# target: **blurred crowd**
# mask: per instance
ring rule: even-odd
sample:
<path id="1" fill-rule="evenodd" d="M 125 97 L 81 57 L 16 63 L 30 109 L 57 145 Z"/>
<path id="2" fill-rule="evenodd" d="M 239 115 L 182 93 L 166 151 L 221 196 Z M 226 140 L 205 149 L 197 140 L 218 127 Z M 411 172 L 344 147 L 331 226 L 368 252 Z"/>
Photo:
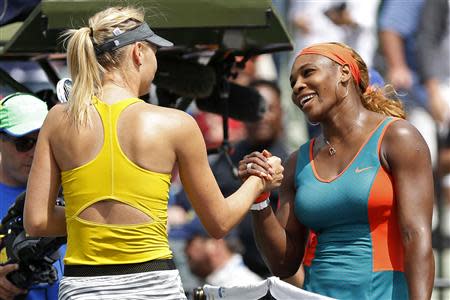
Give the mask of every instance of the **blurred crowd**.
<path id="1" fill-rule="evenodd" d="M 287 76 L 296 54 L 304 47 L 313 43 L 335 41 L 346 43 L 358 52 L 371 70 L 371 84 L 390 85 L 393 95 L 401 99 L 407 110 L 407 118 L 422 134 L 430 149 L 435 176 L 436 189 L 435 210 L 433 218 L 433 245 L 436 250 L 450 249 L 450 66 L 449 52 L 450 42 L 449 0 L 378 0 L 358 1 L 322 0 L 318 1 L 298 0 L 273 0 L 274 6 L 283 19 L 293 39 L 294 50 L 288 53 L 266 54 L 251 58 L 242 69 L 237 69 L 237 77 L 229 79 L 238 84 L 255 88 L 262 96 L 266 105 L 266 111 L 259 122 L 246 122 L 233 119 L 228 120 L 228 139 L 224 141 L 224 132 L 222 116 L 201 111 L 192 104 L 188 109 L 200 126 L 210 153 L 209 159 L 214 174 L 224 195 L 228 196 L 236 190 L 240 183 L 235 171 L 239 161 L 247 153 L 267 149 L 277 156 L 284 158 L 293 150 L 293 145 L 298 145 L 319 133 L 320 127 L 298 118 L 299 112 L 290 99 L 291 92 Z M 170 243 L 185 286 L 185 291 L 189 291 L 205 283 L 224 286 L 256 282 L 271 275 L 256 247 L 253 237 L 250 217 L 244 218 L 236 230 L 223 240 L 216 240 L 208 236 L 193 211 L 175 170 L 169 203 L 169 233 Z M 1 68 L 38 95 L 44 95 L 46 89 L 52 89 L 45 74 L 34 62 L 21 63 L 3 62 Z M 67 73 L 64 64 L 59 63 L 54 66 L 63 78 Z M 273 209 L 277 207 L 277 192 L 271 194 Z M 450 261 L 447 257 L 447 266 L 437 266 L 437 270 L 450 270 Z M 437 275 L 450 277 L 450 273 Z"/>

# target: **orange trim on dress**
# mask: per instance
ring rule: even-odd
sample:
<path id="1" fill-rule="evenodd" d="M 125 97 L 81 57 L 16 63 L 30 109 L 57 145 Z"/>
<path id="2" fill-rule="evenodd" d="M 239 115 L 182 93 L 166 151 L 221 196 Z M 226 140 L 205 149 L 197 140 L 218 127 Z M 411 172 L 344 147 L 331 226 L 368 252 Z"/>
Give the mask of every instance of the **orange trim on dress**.
<path id="1" fill-rule="evenodd" d="M 345 173 L 345 172 L 352 164 L 362 150 L 369 141 L 377 129 L 382 125 L 385 120 L 386 119 L 382 119 L 377 125 L 370 133 L 358 151 L 352 159 L 347 165 L 339 174 L 335 176 L 330 179 L 323 179 L 318 173 L 315 166 L 313 154 L 313 147 L 315 142 L 315 138 L 312 139 L 310 145 L 310 160 L 312 169 L 316 179 L 322 182 L 329 183 L 335 180 Z"/>
<path id="2" fill-rule="evenodd" d="M 402 119 L 398 118 L 393 118 L 383 129 L 380 135 L 380 137 L 378 141 L 377 151 L 379 156 L 379 158 L 381 158 L 380 153 L 382 141 L 385 134 L 388 128 L 395 122 Z"/>

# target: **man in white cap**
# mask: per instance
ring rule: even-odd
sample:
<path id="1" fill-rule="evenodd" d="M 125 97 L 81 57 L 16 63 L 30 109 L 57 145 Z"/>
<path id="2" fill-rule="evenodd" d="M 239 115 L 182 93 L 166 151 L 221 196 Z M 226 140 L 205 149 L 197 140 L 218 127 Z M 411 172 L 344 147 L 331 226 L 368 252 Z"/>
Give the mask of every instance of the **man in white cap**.
<path id="1" fill-rule="evenodd" d="M 35 145 L 37 140 L 39 131 L 46 117 L 48 111 L 46 103 L 32 95 L 21 93 L 14 93 L 0 100 L 0 154 L 1 158 L 0 163 L 0 218 L 3 218 L 7 213 L 8 209 L 15 201 L 18 195 L 25 191 L 30 170 L 34 154 Z M 0 267 L 0 299 L 11 299 L 20 294 L 28 293 L 25 299 L 57 299 L 58 287 L 57 283 L 50 286 L 46 284 L 33 286 L 28 292 L 15 286 L 7 279 L 7 275 L 18 268 L 17 264 L 8 264 Z M 62 261 L 57 261 L 54 266 L 61 271 L 62 265 Z M 4 255 L 0 255 L 0 261 L 4 262 L 6 259 Z"/>

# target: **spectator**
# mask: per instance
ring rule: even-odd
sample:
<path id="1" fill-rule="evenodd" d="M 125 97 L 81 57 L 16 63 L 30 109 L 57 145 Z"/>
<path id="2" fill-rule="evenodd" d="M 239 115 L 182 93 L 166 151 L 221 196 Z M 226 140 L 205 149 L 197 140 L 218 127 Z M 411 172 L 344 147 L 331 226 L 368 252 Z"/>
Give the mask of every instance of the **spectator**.
<path id="1" fill-rule="evenodd" d="M 0 216 L 5 216 L 9 208 L 15 201 L 16 197 L 26 189 L 29 174 L 34 155 L 35 146 L 39 131 L 47 114 L 47 107 L 45 103 L 39 99 L 31 95 L 19 93 L 15 93 L 3 98 L 0 102 L 0 155 L 2 159 L 0 161 Z M 6 265 L 0 267 L 0 299 L 12 299 L 17 295 L 22 294 L 27 292 L 17 288 L 6 278 L 6 275 L 17 268 L 17 265 Z M 57 299 L 58 293 L 59 281 L 52 285 L 43 284 L 33 286 L 29 291 L 26 299 L 33 300 Z M 58 260 L 54 265 L 58 272 L 58 276 L 61 277 L 63 267 L 62 260 Z M 62 255 L 64 249 L 60 249 Z"/>
<path id="2" fill-rule="evenodd" d="M 442 141 L 439 148 L 438 175 L 441 182 L 442 192 L 443 198 L 438 200 L 443 202 L 441 207 L 443 210 L 439 219 L 441 226 L 441 231 L 445 236 L 446 244 L 450 246 L 450 132 L 450 59 L 450 31 L 449 4 L 448 0 L 426 0 L 424 5 L 420 23 L 417 34 L 417 51 L 418 73 L 420 78 L 424 85 L 427 92 L 430 112 L 436 121 L 438 125 L 439 134 Z"/>
<path id="3" fill-rule="evenodd" d="M 188 234 L 185 250 L 188 262 L 191 272 L 203 280 L 205 284 L 228 287 L 242 285 L 246 285 L 259 282 L 263 279 L 246 267 L 241 256 L 242 246 L 240 240 L 234 230 L 225 237 L 221 239 L 215 239 L 209 236 L 197 217 L 195 217 L 192 221 L 184 226 Z"/>
<path id="4" fill-rule="evenodd" d="M 406 3 L 400 0 L 384 0 L 380 8 L 379 23 L 379 39 L 381 51 L 385 61 L 386 67 L 386 72 L 385 77 L 387 82 L 392 84 L 405 104 L 408 120 L 417 128 L 424 138 L 430 150 L 433 168 L 436 166 L 438 153 L 437 144 L 437 138 L 438 134 L 436 121 L 440 119 L 439 113 L 434 115 L 429 112 L 435 111 L 441 111 L 441 109 L 435 109 L 431 106 L 441 105 L 441 102 L 431 103 L 428 96 L 425 88 L 419 77 L 418 70 L 418 62 L 417 52 L 418 46 L 416 38 L 423 7 L 424 0 L 413 1 Z"/>

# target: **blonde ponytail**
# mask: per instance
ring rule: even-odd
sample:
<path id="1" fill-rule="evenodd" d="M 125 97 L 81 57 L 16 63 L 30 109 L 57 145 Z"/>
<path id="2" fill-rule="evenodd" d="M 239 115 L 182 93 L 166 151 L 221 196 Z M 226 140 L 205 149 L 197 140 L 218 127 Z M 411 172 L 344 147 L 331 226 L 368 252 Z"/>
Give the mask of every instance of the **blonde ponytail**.
<path id="1" fill-rule="evenodd" d="M 123 31 L 127 31 L 143 23 L 144 19 L 144 11 L 142 8 L 126 7 L 111 7 L 99 12 L 89 19 L 89 27 L 68 30 L 64 35 L 67 41 L 67 55 L 68 65 L 73 83 L 72 89 L 69 98 L 67 109 L 69 118 L 76 127 L 90 125 L 90 120 L 88 112 L 91 102 L 93 96 L 102 97 L 102 82 L 103 76 L 107 70 L 116 69 L 120 69 L 125 51 L 125 47 L 109 52 L 104 53 L 96 56 L 94 44 L 99 45 L 110 39 L 113 35 L 113 29 L 118 28 Z"/>
<path id="2" fill-rule="evenodd" d="M 77 30 L 69 30 L 67 34 L 70 38 L 67 47 L 67 59 L 73 84 L 68 103 L 68 113 L 71 119 L 77 126 L 82 125 L 86 125 L 90 123 L 88 109 L 93 95 L 97 95 L 101 90 L 101 78 L 100 71 L 97 65 L 97 60 L 95 54 L 94 46 L 90 35 L 91 31 L 89 27 L 84 27 Z"/>
<path id="3" fill-rule="evenodd" d="M 362 103 L 366 109 L 384 114 L 385 115 L 405 119 L 406 117 L 402 102 L 397 98 L 392 99 L 392 97 L 395 97 L 396 93 L 394 89 L 391 85 L 387 85 L 383 88 L 380 88 L 372 86 L 367 87 L 366 91 L 362 96 Z"/>

